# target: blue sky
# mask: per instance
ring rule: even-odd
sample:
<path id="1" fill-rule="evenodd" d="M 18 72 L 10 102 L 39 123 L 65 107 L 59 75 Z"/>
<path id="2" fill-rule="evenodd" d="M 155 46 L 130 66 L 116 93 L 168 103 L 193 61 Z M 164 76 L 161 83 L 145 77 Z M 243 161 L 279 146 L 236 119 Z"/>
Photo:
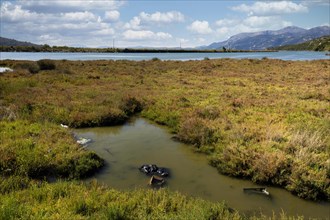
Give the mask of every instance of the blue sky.
<path id="1" fill-rule="evenodd" d="M 225 40 L 231 36 L 243 32 L 250 32 L 281 29 L 287 26 L 296 26 L 304 28 L 310 28 L 323 25 L 329 25 L 330 17 L 330 0 L 279 1 L 240 1 L 236 0 L 200 1 L 195 0 L 191 1 L 167 1 L 163 0 L 155 1 L 112 1 L 90 0 L 45 0 L 41 1 L 33 0 L 18 0 L 12 1 L 1 0 L 1 36 L 41 44 L 95 47 L 111 47 L 114 38 L 116 47 L 133 47 L 137 46 L 156 47 L 178 47 L 181 43 L 182 47 L 195 47 Z"/>

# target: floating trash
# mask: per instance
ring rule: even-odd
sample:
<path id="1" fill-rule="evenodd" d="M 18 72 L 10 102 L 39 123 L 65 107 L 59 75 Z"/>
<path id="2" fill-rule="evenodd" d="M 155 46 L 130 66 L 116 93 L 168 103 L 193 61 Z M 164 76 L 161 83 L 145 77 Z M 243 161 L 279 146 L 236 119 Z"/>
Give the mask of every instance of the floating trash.
<path id="1" fill-rule="evenodd" d="M 65 128 L 69 128 L 69 126 L 64 124 L 60 124 L 61 126 L 61 127 Z"/>
<path id="2" fill-rule="evenodd" d="M 165 179 L 164 178 L 153 175 L 150 179 L 149 181 L 149 185 L 152 186 L 161 186 L 165 183 Z"/>
<path id="3" fill-rule="evenodd" d="M 158 176 L 165 177 L 169 176 L 169 173 L 168 169 L 164 168 L 160 168 L 156 166 L 158 165 L 152 164 L 149 165 L 145 164 L 143 165 L 138 169 L 142 172 L 148 175 L 156 175 Z"/>
<path id="4" fill-rule="evenodd" d="M 0 73 L 3 72 L 12 72 L 13 70 L 13 69 L 6 67 L 0 67 Z"/>
<path id="5" fill-rule="evenodd" d="M 85 145 L 91 142 L 92 140 L 93 139 L 86 138 L 80 137 L 82 138 L 78 138 L 77 143 L 81 145 Z"/>
<path id="6" fill-rule="evenodd" d="M 243 188 L 243 191 L 246 192 L 258 193 L 268 195 L 270 195 L 268 191 L 267 192 L 266 188 L 261 187 L 257 188 L 259 187 L 255 188 Z"/>

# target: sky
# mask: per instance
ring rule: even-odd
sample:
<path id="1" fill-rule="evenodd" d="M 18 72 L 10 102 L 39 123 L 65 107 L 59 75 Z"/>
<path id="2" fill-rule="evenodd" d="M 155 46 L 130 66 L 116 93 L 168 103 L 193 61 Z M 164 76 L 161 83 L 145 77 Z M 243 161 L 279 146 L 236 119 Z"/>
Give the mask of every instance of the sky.
<path id="1" fill-rule="evenodd" d="M 296 26 L 308 29 L 318 26 L 329 25 L 330 19 L 330 0 L 273 1 L 267 0 L 260 1 L 218 0 L 209 1 L 205 0 L 185 0 L 181 1 L 171 0 L 130 0 L 114 1 L 90 0 L 1 0 L 1 21 L 0 36 L 40 44 L 47 44 L 53 46 L 98 47 L 118 47 L 122 48 L 131 47 L 194 47 L 227 40 L 230 36 L 244 32 L 252 32 L 268 30 L 277 30 L 289 26 Z"/>

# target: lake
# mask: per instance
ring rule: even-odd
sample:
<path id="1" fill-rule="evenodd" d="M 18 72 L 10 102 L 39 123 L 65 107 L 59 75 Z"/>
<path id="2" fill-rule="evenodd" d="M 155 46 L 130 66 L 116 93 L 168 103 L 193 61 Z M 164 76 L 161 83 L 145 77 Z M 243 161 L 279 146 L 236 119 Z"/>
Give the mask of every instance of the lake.
<path id="1" fill-rule="evenodd" d="M 138 169 L 142 164 L 155 164 L 161 167 L 167 167 L 170 171 L 170 176 L 167 180 L 166 187 L 173 191 L 177 191 L 188 196 L 199 197 L 212 201 L 221 201 L 225 200 L 229 206 L 247 215 L 257 214 L 261 212 L 269 216 L 274 212 L 278 215 L 283 210 L 286 214 L 294 216 L 303 215 L 306 217 L 329 218 L 329 202 L 320 203 L 303 200 L 280 188 L 267 186 L 270 197 L 263 194 L 247 193 L 243 192 L 243 187 L 263 187 L 250 181 L 226 176 L 219 174 L 216 169 L 210 166 L 205 155 L 194 152 L 191 146 L 175 141 L 171 139 L 172 135 L 163 127 L 155 124 L 142 118 L 135 118 L 121 126 L 76 129 L 75 133 L 80 137 L 90 138 L 94 141 L 88 145 L 87 148 L 94 151 L 106 160 L 106 167 L 94 176 L 98 181 L 116 189 L 125 190 L 129 190 L 139 188 L 150 188 L 147 184 L 150 177 L 147 176 Z"/>
<path id="2" fill-rule="evenodd" d="M 277 52 L 262 52 L 228 53 L 60 53 L 49 53 L 51 52 L 46 53 L 42 52 L 38 53 L 28 52 L 0 52 L 0 60 L 10 59 L 13 60 L 32 60 L 49 59 L 60 60 L 64 59 L 69 60 L 137 60 L 135 61 L 144 60 L 149 60 L 153 58 L 158 58 L 162 60 L 201 60 L 205 58 L 214 59 L 225 58 L 242 59 L 246 58 L 253 59 L 261 59 L 265 57 L 273 59 L 292 60 L 306 60 L 325 59 L 329 59 L 330 57 L 325 55 L 326 52 L 298 51 L 281 51 Z"/>

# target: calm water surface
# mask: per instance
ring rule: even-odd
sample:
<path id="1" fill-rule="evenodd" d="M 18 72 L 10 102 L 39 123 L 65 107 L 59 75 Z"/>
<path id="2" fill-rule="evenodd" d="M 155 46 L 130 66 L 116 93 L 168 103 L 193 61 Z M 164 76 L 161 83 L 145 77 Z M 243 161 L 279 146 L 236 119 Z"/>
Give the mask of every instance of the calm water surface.
<path id="1" fill-rule="evenodd" d="M 149 178 L 137 169 L 143 164 L 156 164 L 160 167 L 166 167 L 170 169 L 171 176 L 167 181 L 166 187 L 174 191 L 178 191 L 189 196 L 199 197 L 213 201 L 221 201 L 225 200 L 229 206 L 242 212 L 248 215 L 262 211 L 265 214 L 272 215 L 272 212 L 279 213 L 283 211 L 290 215 L 303 215 L 306 217 L 315 217 L 323 219 L 329 219 L 330 203 L 317 203 L 303 200 L 282 189 L 267 186 L 270 196 L 258 194 L 247 194 L 243 192 L 243 187 L 261 187 L 250 181 L 227 177 L 219 174 L 215 168 L 209 166 L 205 155 L 194 153 L 191 146 L 176 142 L 171 139 L 171 134 L 167 132 L 164 128 L 140 118 L 136 118 L 122 126 L 79 129 L 75 131 L 79 136 L 90 138 L 94 141 L 88 145 L 89 149 L 93 150 L 106 160 L 107 166 L 99 173 L 94 177 L 99 181 L 117 189 L 125 190 L 139 188 L 148 188 L 147 183 Z"/>
<path id="2" fill-rule="evenodd" d="M 330 57 L 325 55 L 327 52 L 299 51 L 281 51 L 277 52 L 260 52 L 238 53 L 63 53 L 59 52 L 59 53 L 42 52 L 38 53 L 28 52 L 0 52 L 0 60 L 10 59 L 15 60 L 31 60 L 50 59 L 59 60 L 63 59 L 72 60 L 149 60 L 156 57 L 162 60 L 201 60 L 207 57 L 211 59 L 225 58 L 244 59 L 242 58 L 260 59 L 264 57 L 275 59 L 290 60 L 306 60 L 325 59 L 329 59 Z"/>

